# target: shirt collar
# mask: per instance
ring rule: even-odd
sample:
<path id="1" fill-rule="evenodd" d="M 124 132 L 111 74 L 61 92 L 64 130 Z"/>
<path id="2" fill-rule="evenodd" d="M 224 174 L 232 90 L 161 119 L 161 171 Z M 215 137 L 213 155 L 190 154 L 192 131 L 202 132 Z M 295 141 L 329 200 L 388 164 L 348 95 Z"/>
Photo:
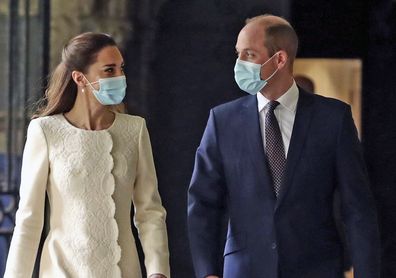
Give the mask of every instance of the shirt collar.
<path id="1" fill-rule="evenodd" d="M 299 91 L 295 81 L 293 81 L 293 83 L 291 87 L 280 97 L 276 100 L 280 103 L 281 106 L 285 108 L 291 112 L 295 113 L 299 95 Z M 257 92 L 258 107 L 258 111 L 261 112 L 268 103 L 271 100 L 269 100 L 262 95 L 264 94 L 258 93 Z"/>

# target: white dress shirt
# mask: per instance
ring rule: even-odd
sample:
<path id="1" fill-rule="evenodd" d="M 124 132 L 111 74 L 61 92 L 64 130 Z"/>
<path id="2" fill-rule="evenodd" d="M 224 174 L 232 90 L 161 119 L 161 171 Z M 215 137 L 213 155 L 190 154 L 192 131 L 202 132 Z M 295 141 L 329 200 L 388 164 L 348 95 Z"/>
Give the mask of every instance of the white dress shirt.
<path id="1" fill-rule="evenodd" d="M 279 125 L 283 140 L 286 158 L 287 156 L 295 118 L 296 110 L 299 94 L 298 88 L 295 82 L 293 82 L 293 85 L 280 97 L 276 100 L 281 104 L 276 107 L 274 111 L 276 117 Z M 263 140 L 264 150 L 265 148 L 265 117 L 269 107 L 265 106 L 271 101 L 266 98 L 261 93 L 257 93 L 258 107 L 260 123 L 261 132 Z"/>

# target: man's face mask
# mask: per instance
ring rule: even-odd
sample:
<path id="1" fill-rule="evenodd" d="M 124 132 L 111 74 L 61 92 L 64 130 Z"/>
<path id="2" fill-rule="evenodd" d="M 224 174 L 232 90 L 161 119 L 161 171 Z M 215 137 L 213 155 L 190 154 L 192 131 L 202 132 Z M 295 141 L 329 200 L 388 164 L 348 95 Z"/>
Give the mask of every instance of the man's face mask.
<path id="1" fill-rule="evenodd" d="M 267 79 L 263 80 L 261 78 L 261 68 L 277 55 L 280 53 L 278 51 L 264 63 L 260 65 L 260 64 L 253 63 L 241 60 L 238 58 L 235 65 L 234 70 L 234 77 L 236 82 L 240 88 L 242 90 L 252 95 L 256 94 L 267 85 L 268 81 L 276 74 L 279 68 L 277 67 L 276 69 Z"/>

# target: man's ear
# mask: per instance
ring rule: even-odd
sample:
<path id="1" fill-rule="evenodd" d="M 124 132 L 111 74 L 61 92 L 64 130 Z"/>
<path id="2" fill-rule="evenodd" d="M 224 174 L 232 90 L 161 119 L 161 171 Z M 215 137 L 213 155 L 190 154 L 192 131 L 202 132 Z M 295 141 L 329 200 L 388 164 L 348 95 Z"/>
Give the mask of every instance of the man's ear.
<path id="1" fill-rule="evenodd" d="M 280 50 L 278 53 L 277 57 L 276 59 L 278 64 L 278 68 L 281 69 L 285 67 L 287 63 L 289 58 L 287 52 L 283 50 Z"/>

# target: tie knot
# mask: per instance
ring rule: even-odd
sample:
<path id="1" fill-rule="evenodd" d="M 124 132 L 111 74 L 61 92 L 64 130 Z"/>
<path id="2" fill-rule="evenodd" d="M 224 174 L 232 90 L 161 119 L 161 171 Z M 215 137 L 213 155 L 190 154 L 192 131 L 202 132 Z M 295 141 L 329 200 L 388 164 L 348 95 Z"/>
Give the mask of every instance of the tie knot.
<path id="1" fill-rule="evenodd" d="M 277 101 L 271 101 L 267 104 L 268 108 L 268 112 L 273 112 L 275 109 L 280 103 Z"/>

